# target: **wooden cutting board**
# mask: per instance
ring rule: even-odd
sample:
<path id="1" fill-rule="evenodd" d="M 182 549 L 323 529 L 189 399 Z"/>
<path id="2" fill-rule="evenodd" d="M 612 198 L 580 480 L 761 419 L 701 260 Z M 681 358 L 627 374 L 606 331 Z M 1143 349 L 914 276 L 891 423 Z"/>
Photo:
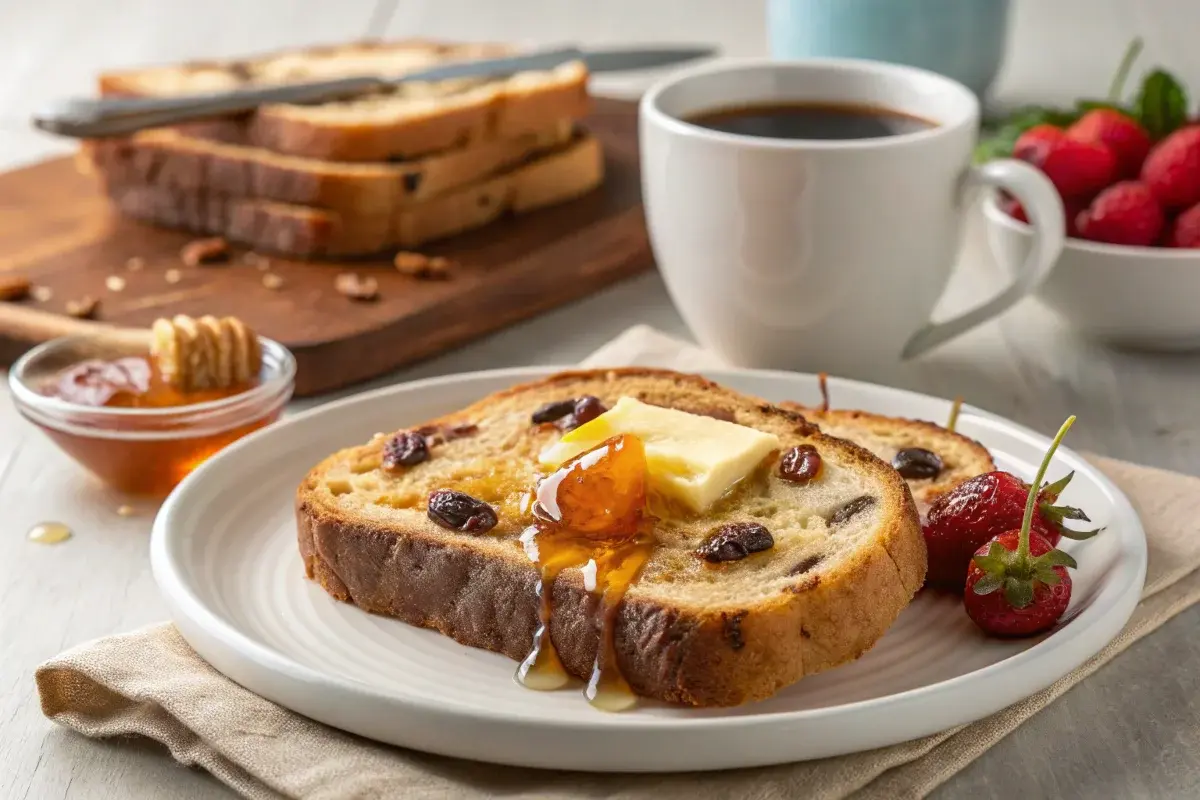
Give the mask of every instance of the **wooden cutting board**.
<path id="1" fill-rule="evenodd" d="M 96 326 L 145 327 L 158 317 L 175 313 L 233 315 L 292 350 L 298 362 L 297 396 L 320 393 L 368 379 L 576 299 L 653 266 L 641 206 L 638 166 L 636 103 L 598 98 L 586 126 L 605 145 L 606 179 L 601 188 L 566 204 L 499 221 L 489 227 L 422 248 L 424 254 L 447 256 L 459 265 L 450 281 L 419 281 L 398 274 L 389 262 L 303 262 L 271 257 L 271 271 L 285 279 L 281 290 L 263 286 L 263 272 L 243 262 L 238 248 L 227 265 L 186 268 L 178 252 L 194 236 L 152 227 L 116 216 L 91 180 L 77 171 L 71 158 L 59 158 L 0 176 L 0 275 L 20 274 L 51 290 L 50 300 L 0 303 L 0 364 L 8 364 L 32 345 L 65 334 L 95 332 Z M 378 279 L 380 300 L 371 303 L 353 302 L 334 291 L 334 278 L 347 269 Z M 101 300 L 96 322 L 82 322 L 64 315 L 66 302 L 87 295 Z M 106 279 L 116 274 L 126 281 L 119 293 L 106 288 Z M 132 257 L 142 258 L 145 268 L 131 273 L 125 264 Z M 179 269 L 184 277 L 173 285 L 164 278 L 168 269 Z"/>

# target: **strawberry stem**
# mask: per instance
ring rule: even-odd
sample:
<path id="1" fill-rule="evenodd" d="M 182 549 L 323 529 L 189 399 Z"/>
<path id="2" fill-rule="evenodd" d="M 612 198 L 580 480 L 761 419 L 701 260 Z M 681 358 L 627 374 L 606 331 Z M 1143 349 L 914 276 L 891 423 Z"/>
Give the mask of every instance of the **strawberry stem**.
<path id="1" fill-rule="evenodd" d="M 1062 425 L 1054 438 L 1045 454 L 1030 488 L 1018 540 L 1017 561 L 1022 564 L 1028 563 L 1030 549 L 1030 534 L 1033 517 L 1038 500 L 1039 490 L 1054 454 L 1061 442 L 1076 420 L 1076 416 L 1071 415 Z"/>
<path id="2" fill-rule="evenodd" d="M 951 409 L 949 419 L 946 426 L 946 429 L 951 432 L 955 431 L 956 426 L 959 416 L 963 400 L 962 396 L 955 396 Z"/>
<path id="3" fill-rule="evenodd" d="M 1120 105 L 1125 83 L 1131 69 L 1143 47 L 1143 40 L 1137 36 L 1128 46 L 1110 85 L 1108 96 L 1108 100 L 1115 105 Z"/>

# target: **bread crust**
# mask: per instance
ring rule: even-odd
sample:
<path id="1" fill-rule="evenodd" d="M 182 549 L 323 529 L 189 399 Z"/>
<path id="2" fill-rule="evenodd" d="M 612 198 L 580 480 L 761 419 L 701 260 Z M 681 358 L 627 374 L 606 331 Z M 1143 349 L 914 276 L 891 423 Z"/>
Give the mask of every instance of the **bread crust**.
<path id="1" fill-rule="evenodd" d="M 100 168 L 98 175 L 111 201 L 121 213 L 153 224 L 223 237 L 257 250 L 305 258 L 361 257 L 416 246 L 484 226 L 507 213 L 519 214 L 572 199 L 595 189 L 604 179 L 603 153 L 597 139 L 580 134 L 570 145 L 508 171 L 415 204 L 382 213 L 352 213 L 202 191 L 182 191 L 155 184 L 127 181 Z"/>
<path id="2" fill-rule="evenodd" d="M 728 706 L 765 698 L 799 679 L 860 657 L 880 638 L 923 583 L 926 565 L 925 547 L 911 493 L 895 471 L 857 445 L 822 435 L 799 414 L 731 392 L 700 377 L 662 370 L 633 368 L 564 373 L 503 391 L 444 419 L 454 422 L 468 421 L 479 408 L 526 394 L 533 396 L 583 381 L 663 381 L 690 393 L 712 394 L 722 402 L 743 402 L 757 413 L 793 427 L 796 435 L 854 466 L 878 485 L 886 513 L 870 540 L 827 569 L 801 572 L 786 590 L 746 605 L 665 605 L 631 591 L 617 613 L 614 632 L 620 670 L 638 695 L 696 706 Z M 493 546 L 494 542 L 422 529 L 398 530 L 339 508 L 319 489 L 323 475 L 339 457 L 337 453 L 314 468 L 298 489 L 296 500 L 298 543 L 307 574 L 337 599 L 443 633 L 461 643 L 521 659 L 528 654 L 537 625 L 536 570 L 518 549 Z M 551 636 L 567 671 L 582 678 L 590 673 L 597 649 L 596 598 L 584 589 L 578 572 L 567 572 L 554 585 Z"/>

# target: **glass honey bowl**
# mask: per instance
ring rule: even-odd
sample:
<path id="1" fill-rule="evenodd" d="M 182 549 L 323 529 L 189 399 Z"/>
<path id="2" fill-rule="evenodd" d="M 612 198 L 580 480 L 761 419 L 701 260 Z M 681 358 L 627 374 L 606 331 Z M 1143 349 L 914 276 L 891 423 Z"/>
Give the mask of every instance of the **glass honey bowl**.
<path id="1" fill-rule="evenodd" d="M 182 393 L 164 386 L 148 358 L 148 346 L 135 338 L 104 340 L 87 337 L 62 337 L 33 348 L 13 365 L 8 379 L 17 410 L 41 430 L 68 455 L 103 482 L 125 493 L 163 497 L 204 460 L 238 439 L 277 420 L 293 392 L 296 365 L 292 354 L 279 343 L 258 336 L 263 362 L 256 380 L 227 389 Z M 121 358 L 145 362 L 149 383 L 142 394 L 117 396 L 101 402 L 72 402 L 58 389 L 64 376 L 88 364 L 111 364 Z"/>

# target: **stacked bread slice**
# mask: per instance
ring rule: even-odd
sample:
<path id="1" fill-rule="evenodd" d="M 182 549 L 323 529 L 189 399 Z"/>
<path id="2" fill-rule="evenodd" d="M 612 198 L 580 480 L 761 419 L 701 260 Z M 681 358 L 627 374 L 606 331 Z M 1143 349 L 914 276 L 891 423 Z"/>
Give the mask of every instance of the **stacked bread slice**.
<path id="1" fill-rule="evenodd" d="M 586 66 L 571 61 L 551 70 L 515 74 L 504 78 L 405 83 L 371 95 L 311 106 L 269 105 L 242 117 L 141 132 L 128 137 L 87 142 L 81 154 L 82 164 L 97 175 L 107 195 L 121 212 L 155 224 L 222 236 L 260 250 L 301 257 L 353 257 L 405 249 L 485 225 L 509 213 L 521 213 L 574 198 L 596 187 L 604 176 L 600 145 L 576 125 L 589 109 Z M 500 45 L 450 45 L 419 40 L 296 50 L 243 61 L 186 64 L 101 75 L 100 90 L 103 95 L 164 96 L 231 89 L 242 85 L 325 79 L 355 75 L 402 75 L 444 62 L 495 57 L 508 51 Z"/>

